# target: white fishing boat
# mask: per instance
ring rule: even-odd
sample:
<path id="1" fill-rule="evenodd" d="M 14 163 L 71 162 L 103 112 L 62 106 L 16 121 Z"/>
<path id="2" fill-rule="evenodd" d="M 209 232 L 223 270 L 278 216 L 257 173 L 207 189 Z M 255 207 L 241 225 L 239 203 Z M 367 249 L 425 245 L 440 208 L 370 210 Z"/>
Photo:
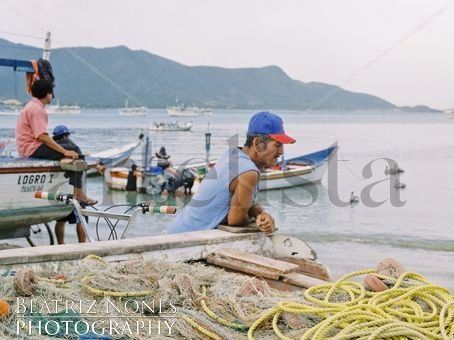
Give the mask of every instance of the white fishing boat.
<path id="1" fill-rule="evenodd" d="M 154 122 L 153 123 L 150 127 L 151 132 L 152 131 L 188 131 L 192 128 L 193 124 L 193 122 L 186 122 L 182 124 L 181 124 L 177 122 L 162 122 L 158 123 Z"/>
<path id="2" fill-rule="evenodd" d="M 147 112 L 146 106 L 145 108 L 144 106 L 138 107 L 128 107 L 128 99 L 126 99 L 124 108 L 118 109 L 118 113 L 121 115 L 126 116 L 145 116 Z"/>
<path id="3" fill-rule="evenodd" d="M 213 111 L 211 109 L 207 108 L 199 108 L 198 111 L 201 115 L 213 115 Z"/>
<path id="4" fill-rule="evenodd" d="M 193 107 L 187 107 L 179 105 L 180 106 L 167 107 L 167 112 L 169 116 L 189 117 L 195 117 L 199 115 L 198 109 Z"/>
<path id="5" fill-rule="evenodd" d="M 261 173 L 259 187 L 261 191 L 266 190 L 281 189 L 308 184 L 312 183 L 316 183 L 321 181 L 327 169 L 329 159 L 336 153 L 338 148 L 337 144 L 331 145 L 331 147 L 309 154 L 286 160 L 284 166 L 282 163 L 277 165 L 275 169 L 268 169 Z"/>
<path id="6" fill-rule="evenodd" d="M 57 100 L 57 104 L 53 105 L 47 105 L 46 109 L 47 113 L 52 115 L 55 114 L 69 115 L 76 114 L 80 114 L 81 110 L 80 106 L 76 105 L 60 105 L 59 100 Z"/>
<path id="7" fill-rule="evenodd" d="M 0 239 L 4 239 L 30 236 L 30 226 L 35 224 L 44 223 L 65 217 L 71 212 L 71 208 L 59 202 L 48 202 L 35 199 L 33 193 L 40 190 L 49 191 L 69 191 L 73 189 L 68 183 L 68 179 L 64 177 L 64 172 L 60 166 L 59 162 L 43 160 L 22 159 L 8 158 L 0 158 L 0 185 L 2 192 L 0 196 Z"/>
<path id="8" fill-rule="evenodd" d="M 101 163 L 108 167 L 116 167 L 126 162 L 141 143 L 141 139 L 139 142 L 127 144 L 123 146 L 119 147 L 113 148 L 99 152 L 88 154 L 87 161 L 90 165 L 93 163 Z M 96 167 L 90 167 L 87 171 L 87 175 L 94 175 L 98 174 Z"/>
<path id="9" fill-rule="evenodd" d="M 21 102 L 15 99 L 7 99 L 0 101 L 0 116 L 10 116 L 19 115 L 20 111 L 21 110 L 23 106 Z"/>

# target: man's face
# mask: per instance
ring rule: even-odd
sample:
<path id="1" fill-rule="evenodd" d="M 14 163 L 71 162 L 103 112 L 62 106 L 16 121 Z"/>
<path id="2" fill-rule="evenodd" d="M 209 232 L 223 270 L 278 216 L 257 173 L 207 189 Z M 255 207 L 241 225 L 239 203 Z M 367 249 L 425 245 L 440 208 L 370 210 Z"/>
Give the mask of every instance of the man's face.
<path id="1" fill-rule="evenodd" d="M 257 145 L 257 154 L 259 162 L 260 168 L 268 168 L 276 165 L 278 161 L 278 158 L 282 155 L 283 151 L 283 144 L 272 139 L 267 142 L 262 142 Z"/>
<path id="2" fill-rule="evenodd" d="M 47 105 L 51 103 L 52 99 L 52 93 L 49 93 L 44 99 L 44 104 Z"/>

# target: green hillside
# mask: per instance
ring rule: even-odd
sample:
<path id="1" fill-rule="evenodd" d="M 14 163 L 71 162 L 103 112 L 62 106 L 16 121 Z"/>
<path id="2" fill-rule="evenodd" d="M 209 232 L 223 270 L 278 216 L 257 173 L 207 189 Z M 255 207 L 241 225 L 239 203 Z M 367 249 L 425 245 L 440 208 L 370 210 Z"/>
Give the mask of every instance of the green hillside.
<path id="1" fill-rule="evenodd" d="M 57 80 L 56 95 L 61 104 L 72 104 L 77 103 L 82 106 L 103 107 L 119 107 L 124 105 L 125 99 L 129 98 L 129 105 L 144 105 L 149 107 L 158 108 L 174 105 L 176 98 L 187 105 L 216 108 L 244 108 L 334 110 L 385 109 L 396 108 L 393 104 L 375 96 L 346 91 L 336 86 L 314 82 L 305 83 L 291 78 L 278 66 L 230 69 L 205 66 L 190 67 L 145 51 L 134 51 L 122 46 L 108 48 L 100 48 L 80 47 L 56 49 L 52 51 L 51 60 Z M 0 67 L 0 99 L 14 98 L 24 101 L 28 98 L 24 91 L 24 73 L 15 74 L 11 69 Z M 0 39 L 0 57 L 30 60 L 40 58 L 41 49 L 14 43 Z"/>

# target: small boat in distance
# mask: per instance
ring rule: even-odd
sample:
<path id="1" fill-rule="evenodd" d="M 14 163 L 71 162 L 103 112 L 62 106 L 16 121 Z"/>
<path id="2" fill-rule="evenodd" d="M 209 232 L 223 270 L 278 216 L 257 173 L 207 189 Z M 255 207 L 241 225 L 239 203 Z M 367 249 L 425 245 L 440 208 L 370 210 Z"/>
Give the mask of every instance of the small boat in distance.
<path id="1" fill-rule="evenodd" d="M 46 110 L 48 114 L 80 114 L 81 110 L 80 106 L 76 105 L 60 105 L 59 100 L 57 100 L 57 104 L 55 105 L 47 105 Z"/>
<path id="2" fill-rule="evenodd" d="M 145 106 L 137 107 L 128 107 L 128 99 L 126 99 L 124 108 L 118 109 L 118 113 L 121 115 L 128 116 L 145 116 L 147 111 Z"/>
<path id="3" fill-rule="evenodd" d="M 197 108 L 197 109 L 199 113 L 199 114 L 204 115 L 213 115 L 213 111 L 211 109 L 207 108 Z"/>
<path id="4" fill-rule="evenodd" d="M 167 108 L 167 113 L 171 116 L 176 116 L 191 117 L 195 117 L 199 115 L 198 109 L 193 107 L 187 107 L 180 105 L 176 106 L 170 107 Z"/>
<path id="5" fill-rule="evenodd" d="M 187 107 L 180 105 L 176 106 L 166 108 L 169 115 L 169 116 L 173 116 L 194 117 L 200 115 L 212 115 L 213 113 L 211 109 L 207 108 L 189 107 Z"/>
<path id="6" fill-rule="evenodd" d="M 0 101 L 0 116 L 8 116 L 19 115 L 20 111 L 21 110 L 23 106 L 21 102 L 15 99 L 7 99 Z"/>
<path id="7" fill-rule="evenodd" d="M 177 122 L 173 123 L 174 122 L 159 122 L 161 123 L 154 122 L 150 128 L 151 131 L 188 131 L 192 128 L 193 124 L 192 120 L 191 122 L 186 122 L 183 124 L 181 124 Z"/>

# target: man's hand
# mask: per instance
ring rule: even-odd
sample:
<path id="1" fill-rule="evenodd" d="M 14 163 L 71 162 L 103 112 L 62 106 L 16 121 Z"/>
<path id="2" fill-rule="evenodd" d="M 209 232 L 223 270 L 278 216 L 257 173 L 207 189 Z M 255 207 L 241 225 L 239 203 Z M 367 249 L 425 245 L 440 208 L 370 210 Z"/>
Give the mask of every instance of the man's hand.
<path id="1" fill-rule="evenodd" d="M 77 152 L 69 150 L 65 150 L 64 155 L 66 157 L 72 158 L 73 159 L 77 159 L 79 156 Z"/>
<path id="2" fill-rule="evenodd" d="M 268 234 L 273 232 L 275 228 L 275 222 L 273 217 L 267 213 L 265 212 L 261 212 L 256 218 L 256 223 L 258 228 L 262 231 Z"/>

